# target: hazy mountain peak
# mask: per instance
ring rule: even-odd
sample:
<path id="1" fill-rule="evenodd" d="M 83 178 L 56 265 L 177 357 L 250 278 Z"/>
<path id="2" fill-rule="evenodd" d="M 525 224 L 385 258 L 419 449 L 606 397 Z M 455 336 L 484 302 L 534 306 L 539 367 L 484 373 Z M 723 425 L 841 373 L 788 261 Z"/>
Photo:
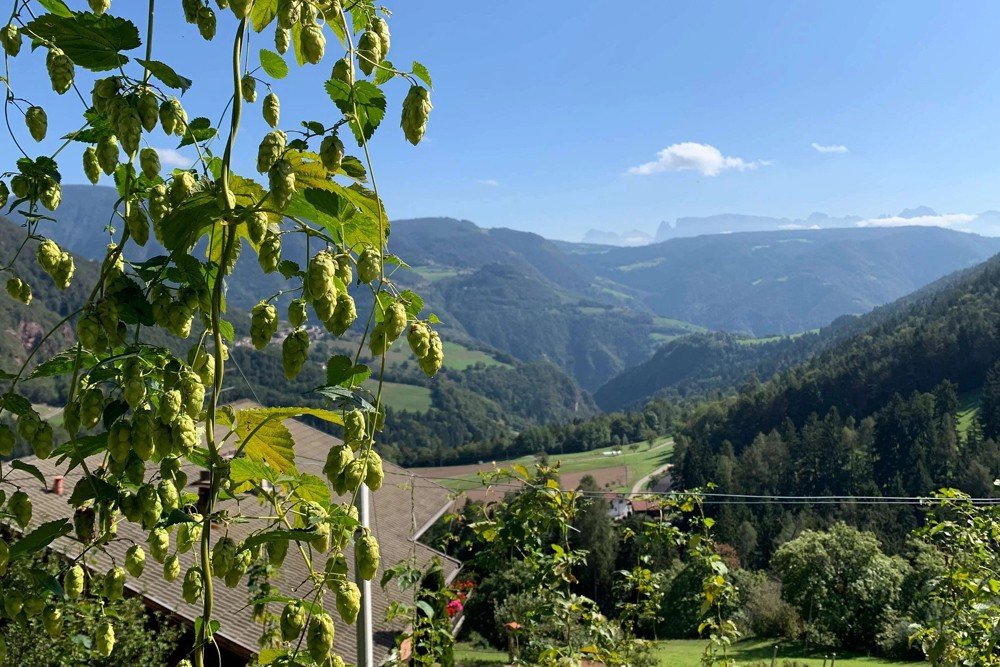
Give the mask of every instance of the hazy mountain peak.
<path id="1" fill-rule="evenodd" d="M 915 218 L 929 216 L 936 216 L 939 214 L 933 209 L 926 206 L 916 206 L 918 207 L 905 209 L 898 214 L 898 217 L 903 218 Z"/>

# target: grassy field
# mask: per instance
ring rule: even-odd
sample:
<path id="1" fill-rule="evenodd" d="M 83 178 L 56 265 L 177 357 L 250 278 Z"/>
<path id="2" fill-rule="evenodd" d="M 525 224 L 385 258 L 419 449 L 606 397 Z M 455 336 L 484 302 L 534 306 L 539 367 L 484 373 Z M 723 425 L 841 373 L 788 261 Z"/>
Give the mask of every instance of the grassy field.
<path id="1" fill-rule="evenodd" d="M 459 343 L 448 341 L 444 341 L 445 363 L 446 368 L 459 371 L 463 370 L 478 363 L 482 363 L 488 366 L 509 367 L 509 365 L 499 361 L 485 352 L 474 350 L 464 346 Z"/>
<path id="2" fill-rule="evenodd" d="M 672 667 L 699 667 L 701 654 L 706 642 L 698 640 L 659 641 L 653 653 L 661 665 Z M 479 667 L 487 665 L 501 665 L 506 663 L 506 654 L 498 651 L 474 648 L 468 644 L 456 645 L 456 667 Z M 732 654 L 738 665 L 745 666 L 762 661 L 766 665 L 770 664 L 773 642 L 749 640 L 735 645 Z M 792 660 L 809 667 L 823 667 L 823 651 L 807 651 L 801 644 L 779 645 L 777 665 L 781 667 L 783 660 Z M 835 664 L 840 667 L 873 667 L 877 666 L 912 667 L 928 663 L 891 661 L 875 658 L 838 655 Z"/>
<path id="3" fill-rule="evenodd" d="M 628 478 L 630 482 L 638 479 L 655 470 L 668 462 L 673 450 L 673 439 L 668 437 L 660 437 L 651 448 L 647 442 L 639 443 L 634 451 L 630 446 L 619 448 L 609 448 L 563 455 L 549 454 L 549 463 L 561 462 L 560 470 L 564 473 L 579 472 L 589 472 L 609 467 L 628 466 Z M 437 480 L 444 486 L 454 491 L 466 490 L 478 486 L 481 482 L 477 474 L 455 475 L 454 479 L 445 479 Z M 527 455 L 515 459 L 495 462 L 498 467 L 507 467 L 513 464 L 521 464 L 529 467 L 535 462 L 535 456 Z M 622 453 L 617 456 L 605 456 L 602 452 L 620 449 Z M 625 490 L 624 487 L 615 490 Z"/>
<path id="4" fill-rule="evenodd" d="M 971 393 L 961 395 L 959 411 L 957 415 L 958 423 L 957 425 L 960 435 L 966 435 L 980 409 L 980 392 L 969 392 Z"/>
<path id="5" fill-rule="evenodd" d="M 405 410 L 415 412 L 425 412 L 431 408 L 432 404 L 431 393 L 429 388 L 406 384 L 389 382 L 383 382 L 383 402 L 394 410 Z M 375 385 L 371 382 L 370 390 L 375 391 Z"/>
<path id="6" fill-rule="evenodd" d="M 448 267 L 424 266 L 412 267 L 413 271 L 429 282 L 433 282 L 444 279 L 453 277 L 458 275 L 458 270 Z"/>

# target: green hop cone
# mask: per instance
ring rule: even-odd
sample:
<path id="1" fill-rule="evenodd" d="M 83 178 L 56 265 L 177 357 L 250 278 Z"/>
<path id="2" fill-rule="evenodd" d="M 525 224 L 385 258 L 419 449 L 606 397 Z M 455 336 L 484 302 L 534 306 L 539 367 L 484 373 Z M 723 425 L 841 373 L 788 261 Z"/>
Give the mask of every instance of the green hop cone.
<path id="1" fill-rule="evenodd" d="M 84 588 L 85 580 L 83 568 L 79 565 L 74 565 L 66 570 L 63 580 L 63 588 L 66 595 L 70 600 L 74 600 L 78 598 L 82 595 Z"/>
<path id="2" fill-rule="evenodd" d="M 240 84 L 241 93 L 244 100 L 249 103 L 255 103 L 257 99 L 256 83 L 256 79 L 248 73 L 242 77 Z"/>
<path id="3" fill-rule="evenodd" d="M 133 450 L 141 461 L 147 461 L 152 457 L 154 450 L 154 438 L 155 426 L 152 412 L 145 409 L 134 412 L 131 426 L 132 446 Z"/>
<path id="4" fill-rule="evenodd" d="M 275 33 L 275 47 L 278 53 L 285 54 L 288 50 L 291 40 L 291 34 L 290 30 L 277 26 Z"/>
<path id="5" fill-rule="evenodd" d="M 213 576 L 223 579 L 233 566 L 238 547 L 235 541 L 227 536 L 223 536 L 213 547 L 211 556 L 212 572 Z"/>
<path id="6" fill-rule="evenodd" d="M 182 203 L 195 191 L 196 185 L 196 180 L 194 175 L 190 172 L 184 171 L 174 176 L 171 184 L 169 193 L 171 205 L 176 206 Z"/>
<path id="7" fill-rule="evenodd" d="M 134 156 L 138 150 L 139 144 L 141 140 L 142 130 L 142 123 L 137 110 L 129 105 L 119 114 L 116 128 L 118 136 L 121 138 L 122 147 L 128 156 Z"/>
<path id="8" fill-rule="evenodd" d="M 111 0 L 88 0 L 88 2 L 92 12 L 99 15 L 104 13 L 109 9 L 111 4 Z"/>
<path id="9" fill-rule="evenodd" d="M 113 567 L 106 575 L 104 579 L 103 596 L 110 601 L 119 600 L 123 598 L 126 576 L 126 572 L 124 568 L 118 567 Z"/>
<path id="10" fill-rule="evenodd" d="M 381 255 L 377 249 L 372 246 L 366 246 L 359 256 L 357 264 L 359 280 L 363 283 L 370 284 L 379 278 L 381 271 Z"/>
<path id="11" fill-rule="evenodd" d="M 281 260 L 281 241 L 280 236 L 272 232 L 268 232 L 261 244 L 258 253 L 258 261 L 261 268 L 264 273 L 271 273 L 276 270 Z"/>
<path id="12" fill-rule="evenodd" d="M 43 627 L 48 635 L 52 639 L 58 639 L 62 634 L 64 624 L 62 610 L 54 605 L 47 605 L 42 612 L 42 619 Z"/>
<path id="13" fill-rule="evenodd" d="M 92 311 L 88 311 L 78 320 L 77 327 L 77 336 L 82 346 L 86 349 L 95 352 L 101 352 L 108 347 L 108 338 L 96 312 Z"/>
<path id="14" fill-rule="evenodd" d="M 367 473 L 367 467 L 362 459 L 353 459 L 346 467 L 341 477 L 341 481 L 347 492 L 352 493 L 356 491 L 360 487 L 364 480 Z"/>
<path id="15" fill-rule="evenodd" d="M 141 576 L 145 566 L 146 559 L 144 550 L 138 545 L 133 545 L 127 550 L 125 558 L 125 567 L 129 574 L 135 577 Z"/>
<path id="16" fill-rule="evenodd" d="M 269 564 L 274 567 L 279 567 L 283 564 L 289 545 L 288 540 L 281 539 L 268 542 L 265 546 L 267 556 Z"/>
<path id="17" fill-rule="evenodd" d="M 185 409 L 189 417 L 194 418 L 200 414 L 203 406 L 206 391 L 198 376 L 192 371 L 185 370 L 181 376 L 180 381 L 180 390 L 184 398 L 184 403 Z"/>
<path id="18" fill-rule="evenodd" d="M 108 77 L 96 80 L 92 88 L 92 104 L 97 111 L 103 114 L 109 114 L 113 102 L 119 99 L 121 87 L 121 80 L 117 77 Z"/>
<path id="19" fill-rule="evenodd" d="M 62 193 L 60 184 L 53 178 L 46 176 L 41 181 L 41 189 L 39 193 L 39 198 L 44 207 L 51 211 L 55 211 L 60 206 Z"/>
<path id="20" fill-rule="evenodd" d="M 140 246 L 145 246 L 148 241 L 149 235 L 149 222 L 138 200 L 129 201 L 126 207 L 126 225 L 133 240 Z"/>
<path id="21" fill-rule="evenodd" d="M 307 266 L 305 280 L 306 294 L 313 299 L 330 295 L 336 291 L 336 285 L 334 281 L 337 265 L 334 255 L 325 250 L 318 253 L 311 258 Z"/>
<path id="22" fill-rule="evenodd" d="M 419 359 L 424 358 L 430 352 L 430 328 L 424 321 L 415 321 L 411 326 L 407 334 L 407 340 L 409 345 L 415 356 Z"/>
<path id="23" fill-rule="evenodd" d="M 266 212 L 257 211 L 250 214 L 246 221 L 247 229 L 247 236 L 252 243 L 258 246 L 262 243 L 268 232 L 269 226 L 269 222 Z"/>
<path id="24" fill-rule="evenodd" d="M 351 443 L 358 442 L 364 439 L 366 434 L 366 421 L 364 413 L 360 410 L 356 408 L 346 412 L 344 419 L 344 434 L 345 442 Z"/>
<path id="25" fill-rule="evenodd" d="M 278 0 L 277 5 L 277 14 L 278 24 L 280 28 L 289 30 L 302 19 L 302 0 Z"/>
<path id="26" fill-rule="evenodd" d="M 179 577 L 180 573 L 180 562 L 178 556 L 175 554 L 171 554 L 166 559 L 163 565 L 163 578 L 168 583 L 176 581 Z"/>
<path id="27" fill-rule="evenodd" d="M 277 130 L 273 130 L 265 135 L 258 147 L 257 164 L 257 169 L 259 173 L 266 173 L 280 159 L 286 148 L 287 138 L 284 132 Z"/>
<path id="28" fill-rule="evenodd" d="M 175 98 L 171 98 L 161 103 L 159 111 L 159 116 L 161 127 L 167 135 L 172 135 L 183 136 L 186 132 L 188 121 L 187 114 L 179 101 Z"/>
<path id="29" fill-rule="evenodd" d="M 11 188 L 15 196 L 19 199 L 24 199 L 28 198 L 32 190 L 32 182 L 26 177 L 20 174 L 15 176 L 11 179 Z"/>
<path id="30" fill-rule="evenodd" d="M 47 117 L 46 113 L 42 107 L 32 106 L 27 109 L 25 116 L 25 122 L 33 139 L 39 142 L 43 141 L 47 132 Z"/>
<path id="31" fill-rule="evenodd" d="M 333 446 L 329 451 L 323 470 L 331 484 L 335 484 L 342 476 L 347 467 L 354 459 L 350 446 L 345 445 Z"/>
<path id="32" fill-rule="evenodd" d="M 390 342 L 395 340 L 402 334 L 406 327 L 408 317 L 404 306 L 401 302 L 395 301 L 386 308 L 383 319 L 383 323 L 385 333 Z"/>
<path id="33" fill-rule="evenodd" d="M 7 203 L 9 198 L 10 192 L 6 183 L 0 180 L 0 208 L 4 207 Z"/>
<path id="34" fill-rule="evenodd" d="M 369 29 L 376 33 L 379 37 L 380 41 L 382 58 L 387 57 L 390 49 L 391 39 L 389 28 L 387 22 L 383 19 L 379 17 L 373 17 L 370 22 Z"/>
<path id="35" fill-rule="evenodd" d="M 320 147 L 320 155 L 322 163 L 325 169 L 332 172 L 339 170 L 341 167 L 345 152 L 344 144 L 335 133 L 324 138 Z"/>
<path id="36" fill-rule="evenodd" d="M 275 93 L 271 92 L 264 98 L 262 111 L 264 119 L 270 127 L 275 128 L 278 126 L 280 118 L 280 101 L 278 97 Z"/>
<path id="37" fill-rule="evenodd" d="M 100 420 L 103 414 L 105 403 L 103 394 L 97 386 L 86 389 L 81 395 L 81 423 L 86 428 L 93 428 Z"/>
<path id="38" fill-rule="evenodd" d="M 178 551 L 181 553 L 186 553 L 201 539 L 202 527 L 201 523 L 202 519 L 201 515 L 192 515 L 193 522 L 181 522 L 178 527 L 177 544 Z"/>
<path id="39" fill-rule="evenodd" d="M 261 350 L 266 347 L 277 330 L 278 326 L 278 317 L 276 307 L 261 300 L 251 311 L 251 339 L 253 344 L 256 349 Z"/>
<path id="40" fill-rule="evenodd" d="M 384 471 L 381 457 L 374 450 L 369 450 L 365 456 L 366 467 L 365 484 L 373 491 L 377 491 L 381 488 L 384 478 Z"/>
<path id="41" fill-rule="evenodd" d="M 159 101 L 155 94 L 150 90 L 146 89 L 139 95 L 137 107 L 138 115 L 143 129 L 148 132 L 152 132 L 155 128 L 159 119 Z"/>
<path id="42" fill-rule="evenodd" d="M 18 26 L 9 24 L 0 31 L 0 45 L 7 54 L 12 57 L 16 57 L 20 51 L 22 44 L 22 36 Z"/>
<path id="43" fill-rule="evenodd" d="M 302 28 L 301 34 L 302 54 L 304 61 L 313 64 L 318 64 L 322 59 L 325 52 L 326 40 L 321 26 L 315 23 L 311 23 Z"/>
<path id="44" fill-rule="evenodd" d="M 349 625 L 353 625 L 356 621 L 358 613 L 360 609 L 361 596 L 360 591 L 357 586 L 353 581 L 340 580 L 335 583 L 336 605 L 337 609 L 343 621 Z"/>
<path id="45" fill-rule="evenodd" d="M 204 584 L 202 572 L 197 568 L 191 568 L 186 571 L 182 587 L 182 594 L 185 601 L 190 604 L 196 603 L 201 596 Z"/>
<path id="46" fill-rule="evenodd" d="M 78 540 L 84 544 L 88 544 L 94 540 L 96 528 L 96 513 L 93 507 L 88 505 L 83 507 L 77 508 L 74 512 L 73 521 L 75 534 Z"/>
<path id="47" fill-rule="evenodd" d="M 249 16 L 251 7 L 253 3 L 253 0 L 229 0 L 229 7 L 237 19 L 243 19 Z"/>
<path id="48" fill-rule="evenodd" d="M 290 203 L 293 195 L 296 190 L 296 179 L 294 169 L 291 163 L 285 159 L 279 159 L 272 165 L 268 171 L 270 194 L 275 207 L 281 210 L 285 209 Z"/>
<path id="49" fill-rule="evenodd" d="M 431 331 L 430 336 L 430 348 L 427 355 L 419 360 L 420 367 L 427 376 L 432 377 L 439 371 L 443 364 L 444 357 L 443 346 L 439 334 L 435 331 Z"/>
<path id="50" fill-rule="evenodd" d="M 159 496 L 164 510 L 169 512 L 179 508 L 179 494 L 172 480 L 160 480 L 157 490 Z"/>
<path id="51" fill-rule="evenodd" d="M 367 532 L 359 537 L 355 544 L 355 556 L 357 563 L 359 575 L 366 580 L 372 580 L 376 575 L 380 562 L 380 553 L 379 546 L 374 536 Z"/>
<path id="52" fill-rule="evenodd" d="M 307 614 L 303 605 L 298 600 L 293 600 L 286 605 L 282 612 L 279 623 L 282 639 L 285 641 L 292 641 L 298 638 L 305 627 Z"/>
<path id="53" fill-rule="evenodd" d="M 92 184 L 97 184 L 100 178 L 101 170 L 99 157 L 95 148 L 88 146 L 83 153 L 83 166 L 85 175 Z"/>
<path id="54" fill-rule="evenodd" d="M 363 33 L 358 42 L 356 51 L 357 55 L 358 67 L 366 76 L 371 74 L 375 67 L 383 60 L 383 54 L 381 40 L 377 33 L 371 30 L 368 30 Z"/>
<path id="55" fill-rule="evenodd" d="M 202 5 L 198 10 L 196 20 L 196 24 L 201 35 L 205 40 L 210 41 L 213 39 L 216 33 L 217 21 L 215 13 L 209 6 Z"/>
<path id="56" fill-rule="evenodd" d="M 105 657 L 110 656 L 114 649 L 115 643 L 115 633 L 114 628 L 110 621 L 105 620 L 99 624 L 95 633 L 94 642 L 95 649 L 100 656 Z"/>
<path id="57" fill-rule="evenodd" d="M 0 456 L 6 457 L 11 455 L 15 446 L 16 438 L 13 431 L 6 424 L 0 424 Z"/>
<path id="58" fill-rule="evenodd" d="M 32 296 L 30 285 L 18 277 L 13 277 L 8 279 L 6 286 L 7 291 L 10 296 L 16 300 L 26 305 L 31 304 Z"/>
<path id="59" fill-rule="evenodd" d="M 161 169 L 161 164 L 158 152 L 152 148 L 143 148 L 140 152 L 140 164 L 143 174 L 150 179 L 154 179 L 159 176 Z"/>
<path id="60" fill-rule="evenodd" d="M 194 450 L 198 443 L 198 434 L 196 425 L 192 418 L 186 413 L 182 413 L 175 421 L 171 428 L 171 442 L 173 454 L 182 455 L 188 455 Z"/>
<path id="61" fill-rule="evenodd" d="M 63 94 L 69 90 L 73 83 L 75 74 L 74 66 L 70 58 L 65 55 L 63 51 L 57 48 L 51 48 L 48 53 L 46 61 L 46 65 L 52 86 L 53 90 L 59 94 Z"/>
<path id="62" fill-rule="evenodd" d="M 98 142 L 96 150 L 99 165 L 101 169 L 105 174 L 110 175 L 114 172 L 118 165 L 119 159 L 119 146 L 118 141 L 115 135 L 108 135 L 101 138 Z"/>
<path id="63" fill-rule="evenodd" d="M 307 332 L 303 329 L 296 329 L 290 333 L 283 342 L 282 347 L 282 357 L 283 367 L 286 379 L 294 379 L 299 373 L 308 357 L 309 338 Z"/>
<path id="64" fill-rule="evenodd" d="M 307 318 L 307 304 L 305 299 L 300 298 L 292 300 L 289 304 L 287 312 L 288 320 L 293 327 L 298 327 L 302 325 Z"/>
<path id="65" fill-rule="evenodd" d="M 325 326 L 333 333 L 338 336 L 343 334 L 354 322 L 357 318 L 356 306 L 353 297 L 346 293 L 341 293 L 337 295 L 335 307 L 331 318 L 325 322 Z"/>
<path id="66" fill-rule="evenodd" d="M 430 112 L 433 108 L 430 99 L 429 91 L 422 86 L 414 85 L 410 89 L 404 100 L 402 108 L 401 125 L 406 138 L 411 144 L 416 145 L 420 142 L 425 133 Z"/>
<path id="67" fill-rule="evenodd" d="M 332 618 L 327 613 L 315 614 L 310 621 L 307 633 L 307 648 L 310 655 L 317 664 L 323 664 L 328 658 L 333 646 L 335 630 Z"/>
<path id="68" fill-rule="evenodd" d="M 253 555 L 250 550 L 242 549 L 236 553 L 231 567 L 224 577 L 224 582 L 227 587 L 231 588 L 235 588 L 246 573 L 253 559 Z"/>
<path id="69" fill-rule="evenodd" d="M 165 529 L 161 527 L 157 527 L 152 530 L 147 539 L 150 549 L 150 554 L 157 563 L 164 563 L 170 549 L 169 535 Z"/>
<path id="70" fill-rule="evenodd" d="M 354 83 L 354 77 L 353 68 L 350 61 L 346 57 L 337 60 L 332 69 L 331 76 L 332 79 L 343 82 L 353 87 Z"/>
<path id="71" fill-rule="evenodd" d="M 127 459 L 128 455 L 131 450 L 131 429 L 129 424 L 119 421 L 114 424 L 109 431 L 107 442 L 108 451 L 112 459 L 120 463 L 124 463 Z"/>

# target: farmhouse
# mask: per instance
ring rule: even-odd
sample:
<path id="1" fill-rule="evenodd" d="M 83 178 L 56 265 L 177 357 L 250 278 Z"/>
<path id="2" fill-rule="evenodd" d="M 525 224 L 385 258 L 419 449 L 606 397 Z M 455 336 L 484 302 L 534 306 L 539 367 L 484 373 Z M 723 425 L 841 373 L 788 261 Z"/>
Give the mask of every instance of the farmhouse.
<path id="1" fill-rule="evenodd" d="M 451 506 L 449 492 L 431 481 L 419 478 L 392 464 L 384 463 L 385 479 L 382 489 L 372 495 L 371 527 L 381 546 L 383 568 L 414 557 L 423 567 L 436 557 L 440 559 L 447 580 L 451 581 L 458 572 L 459 562 L 420 543 L 418 538 Z M 224 653 L 224 665 L 245 665 L 259 650 L 257 642 L 263 628 L 251 619 L 251 610 L 246 603 L 248 593 L 245 579 L 235 588 L 229 589 L 219 581 L 215 588 L 216 617 L 222 622 L 216 637 Z M 82 476 L 78 468 L 61 479 L 52 459 L 44 461 L 28 459 L 45 476 L 46 486 L 26 473 L 16 472 L 17 482 L 30 496 L 35 510 L 29 530 L 48 521 L 72 517 L 72 509 L 67 501 Z M 149 559 L 141 578 L 128 578 L 127 587 L 130 594 L 142 596 L 150 609 L 164 611 L 191 628 L 202 607 L 188 604 L 182 599 L 180 582 L 166 583 L 156 562 Z M 284 422 L 296 443 L 295 460 L 299 470 L 321 476 L 327 452 L 341 441 L 300 421 L 289 419 Z M 372 584 L 372 598 L 376 664 L 382 664 L 403 627 L 385 623 L 386 612 L 392 601 L 406 601 L 404 595 L 391 583 L 385 591 L 378 585 L 379 573 Z M 99 574 L 108 571 L 113 562 L 122 563 L 127 549 L 134 543 L 145 544 L 146 534 L 136 525 L 124 522 L 119 525 L 118 538 L 106 547 L 107 553 L 95 552 L 87 557 L 86 565 Z M 356 654 L 355 628 L 342 625 L 331 594 L 323 601 L 336 623 L 335 650 L 352 664 Z M 309 578 L 305 565 L 290 552 L 273 583 L 287 593 Z M 72 558 L 81 552 L 81 543 L 67 536 L 56 540 L 51 548 Z M 233 539 L 240 540 L 248 536 L 253 524 L 232 524 L 227 530 Z M 198 468 L 188 465 L 188 493 L 197 493 L 199 484 Z M 180 555 L 182 572 L 196 564 L 195 550 Z M 244 505 L 239 509 L 246 515 L 265 514 L 267 508 Z M 236 410 L 257 406 L 247 400 L 232 405 Z M 235 502 L 223 501 L 220 508 L 236 513 Z M 353 550 L 349 547 L 345 555 L 353 572 Z M 280 613 L 280 604 L 274 604 L 272 611 Z"/>

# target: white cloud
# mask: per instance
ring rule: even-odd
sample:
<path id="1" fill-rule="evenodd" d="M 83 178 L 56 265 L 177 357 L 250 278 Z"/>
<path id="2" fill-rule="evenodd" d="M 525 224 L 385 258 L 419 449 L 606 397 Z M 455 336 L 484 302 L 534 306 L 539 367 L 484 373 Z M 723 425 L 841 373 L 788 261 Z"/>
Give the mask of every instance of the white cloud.
<path id="1" fill-rule="evenodd" d="M 788 223 L 786 224 L 782 224 L 778 226 L 778 229 L 783 230 L 793 231 L 798 230 L 816 230 L 821 229 L 819 225 L 815 224 L 811 225 L 795 223 Z"/>
<path id="2" fill-rule="evenodd" d="M 768 161 L 748 161 L 738 157 L 724 156 L 718 148 L 710 145 L 693 142 L 682 142 L 668 147 L 658 152 L 656 161 L 649 162 L 630 168 L 627 173 L 634 175 L 648 175 L 665 171 L 696 171 L 706 176 L 714 177 L 726 170 L 734 169 L 738 171 L 753 170 L 772 163 Z"/>
<path id="3" fill-rule="evenodd" d="M 859 227 L 885 227 L 918 226 L 958 227 L 977 219 L 975 214 L 951 214 L 927 215 L 911 217 L 892 216 L 866 219 L 855 223 Z"/>
<path id="4" fill-rule="evenodd" d="M 161 162 L 164 166 L 185 169 L 190 167 L 194 164 L 195 159 L 185 155 L 177 150 L 170 148 L 154 148 L 159 156 Z"/>
<path id="5" fill-rule="evenodd" d="M 813 149 L 821 153 L 836 153 L 841 154 L 849 152 L 849 149 L 844 145 L 824 145 L 814 142 L 810 145 Z"/>
<path id="6" fill-rule="evenodd" d="M 499 182 L 495 179 L 489 178 L 491 179 L 481 179 L 476 181 L 478 184 L 491 187 L 499 187 Z"/>

